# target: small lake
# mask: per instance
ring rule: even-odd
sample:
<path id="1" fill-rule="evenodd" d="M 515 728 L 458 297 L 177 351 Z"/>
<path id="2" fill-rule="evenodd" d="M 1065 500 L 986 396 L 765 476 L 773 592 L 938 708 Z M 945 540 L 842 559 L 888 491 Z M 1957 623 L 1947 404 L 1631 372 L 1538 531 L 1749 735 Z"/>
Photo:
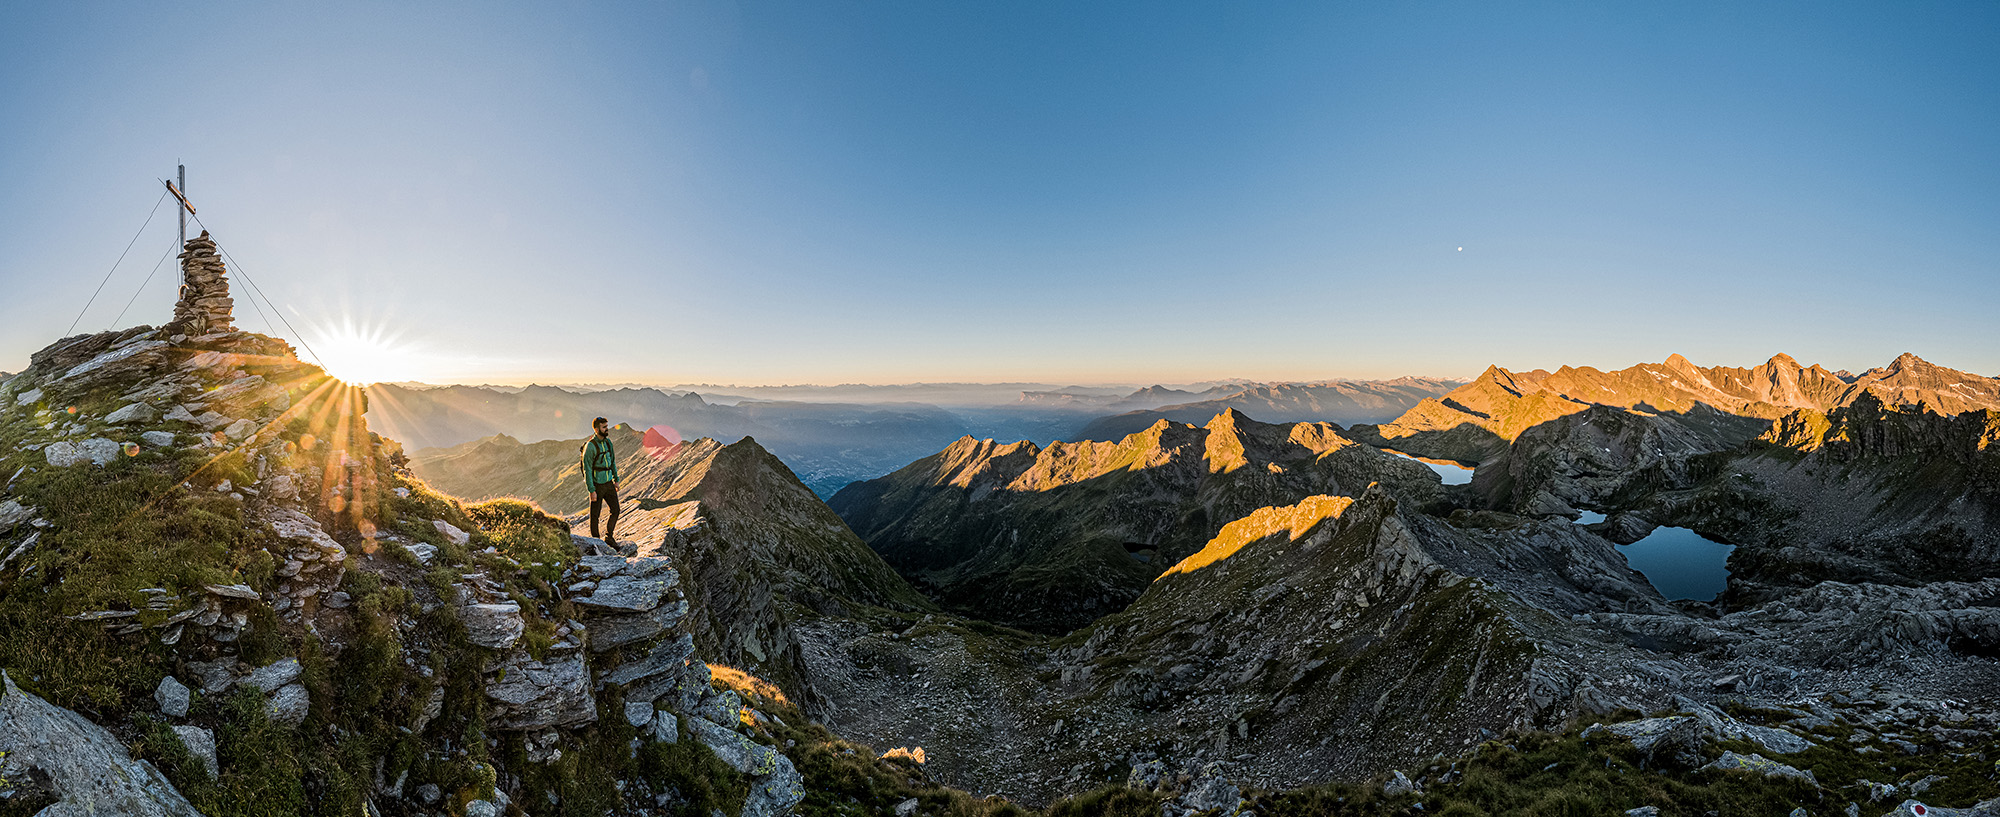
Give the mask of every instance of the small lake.
<path id="1" fill-rule="evenodd" d="M 1575 524 L 1584 525 L 1589 525 L 1601 523 L 1606 520 L 1606 515 L 1595 511 L 1583 510 L 1580 517 Z"/>
<path id="2" fill-rule="evenodd" d="M 1711 600 L 1725 590 L 1729 573 L 1726 562 L 1734 546 L 1712 541 L 1691 530 L 1671 527 L 1660 527 L 1638 542 L 1620 547 L 1631 567 L 1643 573 L 1658 591 L 1668 599 Z"/>
<path id="3" fill-rule="evenodd" d="M 1388 449 L 1382 449 L 1387 453 L 1425 465 L 1438 474 L 1445 485 L 1469 484 L 1475 470 L 1450 461 L 1421 458 Z"/>

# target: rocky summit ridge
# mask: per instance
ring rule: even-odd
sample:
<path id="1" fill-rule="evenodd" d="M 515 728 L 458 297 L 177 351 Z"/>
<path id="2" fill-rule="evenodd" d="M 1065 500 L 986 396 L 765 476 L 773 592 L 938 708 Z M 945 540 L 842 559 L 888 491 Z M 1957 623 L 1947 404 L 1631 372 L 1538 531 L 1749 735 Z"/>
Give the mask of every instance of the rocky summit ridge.
<path id="1" fill-rule="evenodd" d="M 1659 363 L 1644 363 L 1609 372 L 1583 366 L 1516 373 L 1493 365 L 1473 381 L 1437 398 L 1424 400 L 1391 423 L 1353 429 L 1361 437 L 1417 455 L 1479 463 L 1498 455 L 1512 440 L 1531 427 L 1599 404 L 1654 413 L 1687 413 L 1699 406 L 1731 415 L 1771 420 L 1797 409 L 1831 410 L 1870 394 L 1890 405 L 1917 406 L 1946 415 L 1984 408 L 2000 408 L 2000 380 L 1937 366 L 1906 352 L 1890 364 L 1856 376 L 1805 365 L 1782 353 L 1755 367 L 1699 367 L 1678 353 Z"/>
<path id="2" fill-rule="evenodd" d="M 1289 504 L 1316 494 L 1355 494 L 1377 481 L 1420 504 L 1437 496 L 1438 480 L 1427 468 L 1351 440 L 1333 423 L 1262 424 L 1230 408 L 1199 427 L 1162 420 L 1117 442 L 996 443 L 967 437 L 888 476 L 847 486 L 827 503 L 886 560 L 948 607 L 1014 626 L 1062 632 L 1125 607 L 1163 567 L 1196 552 L 1227 522 L 1261 507 Z"/>

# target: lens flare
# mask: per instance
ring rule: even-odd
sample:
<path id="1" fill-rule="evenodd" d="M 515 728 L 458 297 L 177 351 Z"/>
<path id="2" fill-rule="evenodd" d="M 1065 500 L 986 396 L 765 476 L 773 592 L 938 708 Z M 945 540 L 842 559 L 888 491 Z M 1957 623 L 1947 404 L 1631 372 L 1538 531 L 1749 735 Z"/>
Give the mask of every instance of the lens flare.
<path id="1" fill-rule="evenodd" d="M 354 386 L 363 386 L 392 381 L 416 379 L 421 358 L 410 345 L 378 327 L 372 328 L 343 323 L 338 326 L 323 330 L 311 339 L 312 351 L 325 368 L 328 374 Z"/>
<path id="2" fill-rule="evenodd" d="M 681 434 L 675 429 L 666 425 L 655 425 L 648 429 L 644 436 L 642 446 L 647 455 L 657 460 L 664 460 L 674 455 L 683 441 Z"/>

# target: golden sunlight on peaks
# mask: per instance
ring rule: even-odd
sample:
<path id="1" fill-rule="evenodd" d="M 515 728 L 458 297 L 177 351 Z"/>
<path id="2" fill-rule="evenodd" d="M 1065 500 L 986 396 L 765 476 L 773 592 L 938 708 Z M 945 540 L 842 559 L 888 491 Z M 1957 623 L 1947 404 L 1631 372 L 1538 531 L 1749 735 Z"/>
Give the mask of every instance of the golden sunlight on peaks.
<path id="1" fill-rule="evenodd" d="M 330 375 L 354 386 L 362 386 L 385 382 L 417 379 L 419 359 L 407 344 L 400 344 L 380 330 L 369 330 L 345 324 L 321 334 L 310 350 Z"/>
<path id="2" fill-rule="evenodd" d="M 1274 537 L 1280 533 L 1289 533 L 1289 541 L 1295 541 L 1326 520 L 1338 518 L 1353 502 L 1353 498 L 1341 496 L 1315 495 L 1291 506 L 1260 508 L 1249 515 L 1229 523 L 1201 550 L 1168 569 L 1160 578 L 1179 573 L 1188 573 L 1228 558 L 1247 545 Z"/>

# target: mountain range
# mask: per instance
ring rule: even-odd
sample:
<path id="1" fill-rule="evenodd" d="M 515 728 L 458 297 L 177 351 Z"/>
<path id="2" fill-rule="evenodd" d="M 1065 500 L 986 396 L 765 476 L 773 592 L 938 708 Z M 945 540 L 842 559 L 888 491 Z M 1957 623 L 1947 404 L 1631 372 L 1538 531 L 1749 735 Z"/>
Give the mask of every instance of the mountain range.
<path id="1" fill-rule="evenodd" d="M 850 486 L 831 501 L 843 526 L 810 509 L 796 483 L 788 511 L 742 505 L 743 526 L 818 519 L 841 542 L 856 534 L 944 609 L 853 604 L 810 582 L 773 583 L 786 625 L 757 635 L 768 661 L 745 664 L 810 687 L 824 723 L 872 744 L 942 746 L 932 771 L 959 785 L 1037 800 L 1087 788 L 1128 766 L 1155 763 L 1184 780 L 1226 757 L 1246 784 L 1278 788 L 1371 774 L 1476 746 L 1488 738 L 1631 709 L 1705 710 L 1700 700 L 1817 701 L 1917 654 L 1947 671 L 1894 682 L 1905 696 L 1962 700 L 2000 679 L 2000 613 L 1987 606 L 2000 581 L 1965 565 L 1993 555 L 1979 539 L 1928 572 L 1911 570 L 1930 552 L 1883 539 L 1865 547 L 1775 545 L 1804 530 L 1840 530 L 1871 508 L 1853 500 L 1886 491 L 1911 504 L 1895 520 L 1961 521 L 1995 515 L 1990 414 L 1941 415 L 1860 396 L 1829 415 L 1794 409 L 1775 422 L 1691 404 L 1678 413 L 1595 405 L 1528 429 L 1467 486 L 1442 486 L 1428 469 L 1355 440 L 1333 424 L 1265 424 L 1228 410 L 1201 427 L 1165 422 L 1119 441 L 1050 444 L 963 439 L 893 474 Z M 1616 544 L 1661 522 L 1687 524 L 1739 543 L 1730 590 L 1714 602 L 1666 601 Z M 1857 486 L 1838 501 L 1787 507 L 1745 468 L 1780 469 Z M 1823 738 L 1799 730 L 1767 729 L 1712 711 L 1715 734 L 1752 735 L 1762 753 L 1806 751 Z M 661 507 L 660 552 L 693 548 L 680 512 Z M 1609 519 L 1585 526 L 1564 517 L 1588 505 Z M 530 447 L 485 444 L 460 455 L 522 453 Z M 1616 455 L 1591 461 L 1589 446 Z"/>
<path id="2" fill-rule="evenodd" d="M 1364 438 L 1416 455 L 1478 463 L 1497 455 L 1513 440 L 1531 427 L 1599 404 L 1657 413 L 1686 413 L 1699 406 L 1730 415 L 1771 420 L 1800 407 L 1824 411 L 1852 403 L 1865 393 L 1873 393 L 1886 404 L 1916 406 L 1944 414 L 2000 407 L 2000 380 L 1941 367 L 1906 352 L 1887 365 L 1855 375 L 1802 364 L 1782 353 L 1753 368 L 1696 366 L 1678 353 L 1657 364 L 1645 363 L 1609 372 L 1586 367 L 1517 373 L 1495 366 L 1443 396 L 1423 400 L 1395 420 L 1353 431 Z"/>
<path id="3" fill-rule="evenodd" d="M 1437 494 L 1438 477 L 1422 466 L 1350 440 L 1329 423 L 1265 424 L 1229 408 L 1199 426 L 1162 420 L 1117 442 L 999 443 L 967 437 L 888 476 L 849 485 L 827 503 L 893 565 L 952 609 L 1015 626 L 1063 632 L 1125 607 L 1146 587 L 1162 566 L 1196 552 L 1227 522 L 1262 506 L 1286 505 L 1316 494 L 1357 494 L 1371 483 L 1385 483 L 1420 505 Z"/>
<path id="4" fill-rule="evenodd" d="M 856 480 L 882 476 L 963 436 L 1040 441 L 1086 439 L 1078 433 L 1109 411 L 1157 407 L 1181 401 L 1197 393 L 1157 385 L 1131 392 L 1072 386 L 1058 398 L 1044 399 L 1050 392 L 1007 391 L 1008 384 L 913 384 L 902 386 L 758 387 L 753 398 L 633 387 L 569 389 L 546 386 L 512 387 L 379 384 L 368 388 L 372 424 L 415 450 L 448 447 L 499 434 L 527 443 L 582 436 L 597 415 L 642 429 L 662 424 L 684 439 L 707 437 L 727 442 L 754 435 L 823 497 Z M 1429 395 L 1441 394 L 1455 383 L 1406 379 L 1402 381 L 1257 385 L 1218 384 L 1201 393 L 1217 398 L 1190 415 L 1187 410 L 1173 412 L 1177 421 L 1204 422 L 1224 406 L 1240 404 L 1298 419 L 1386 420 Z M 897 400 L 916 397 L 991 401 L 940 405 Z M 762 399 L 774 396 L 865 400 L 847 403 Z M 1111 440 L 1153 424 L 1149 417 Z M 1136 414 L 1115 421 L 1130 425 Z"/>
<path id="5" fill-rule="evenodd" d="M 1339 381 L 1253 385 L 1247 388 L 1213 389 L 1200 395 L 1155 391 L 1148 397 L 1157 408 L 1130 401 L 1113 407 L 1129 406 L 1135 410 L 1095 420 L 1076 433 L 1079 439 L 1116 439 L 1150 426 L 1157 420 L 1196 424 L 1225 410 L 1237 410 L 1266 422 L 1291 422 L 1378 423 L 1398 416 L 1426 399 L 1433 399 L 1463 384 L 1459 381 L 1407 377 L 1383 381 Z M 1206 399 L 1185 400 L 1193 396 Z"/>
<path id="6" fill-rule="evenodd" d="M 411 454 L 369 422 L 406 394 L 346 389 L 274 339 L 234 331 L 191 337 L 144 328 L 58 340 L 0 386 L 0 598 L 0 805 L 23 814 L 104 804 L 131 814 L 914 814 L 1261 813 L 1604 813 L 1656 804 L 1669 812 L 1780 813 L 1793 808 L 1882 812 L 1899 796 L 1969 804 L 2000 794 L 1980 756 L 2000 755 L 2000 574 L 2000 419 L 1981 380 L 1913 359 L 1857 376 L 1772 364 L 1752 370 L 1587 370 L 1491 375 L 1424 402 L 1465 416 L 1447 429 L 1417 428 L 1423 405 L 1382 426 L 1263 421 L 1227 406 L 1195 425 L 1160 418 L 1119 440 L 1040 443 L 959 437 L 824 502 L 761 437 L 646 442 L 640 427 L 614 429 L 628 510 L 617 545 L 578 535 L 583 503 L 574 435 L 528 442 L 489 430 L 507 408 L 570 412 L 586 404 L 553 394 L 493 403 L 439 401 L 489 433 Z M 1667 524 L 1734 544 L 1728 590 L 1712 600 L 1666 600 L 1621 546 Z M 1378 446 L 1418 447 L 1468 425 L 1489 436 L 1471 484 L 1445 486 L 1431 470 Z M 588 410 L 662 398 L 607 391 Z"/>

